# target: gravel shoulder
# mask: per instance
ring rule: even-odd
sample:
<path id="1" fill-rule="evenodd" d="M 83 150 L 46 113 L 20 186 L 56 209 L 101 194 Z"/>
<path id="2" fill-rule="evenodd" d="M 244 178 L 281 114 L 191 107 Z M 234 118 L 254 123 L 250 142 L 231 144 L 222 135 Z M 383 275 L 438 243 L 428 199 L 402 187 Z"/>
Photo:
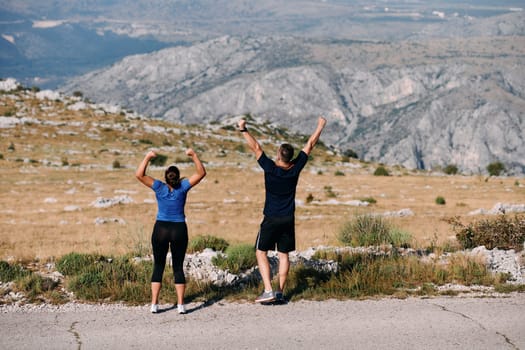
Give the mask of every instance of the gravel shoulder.
<path id="1" fill-rule="evenodd" d="M 111 304 L 91 304 L 69 303 L 61 306 L 45 305 L 0 305 L 0 349 L 138 349 L 162 348 L 201 349 L 261 349 L 265 348 L 310 349 L 486 349 L 525 349 L 525 293 L 514 293 L 498 297 L 449 297 L 336 301 L 302 301 L 279 305 L 262 305 L 221 301 L 209 305 L 197 303 L 188 304 L 188 314 L 179 315 L 173 305 L 163 305 L 159 314 L 150 314 L 148 305 L 134 307 Z"/>

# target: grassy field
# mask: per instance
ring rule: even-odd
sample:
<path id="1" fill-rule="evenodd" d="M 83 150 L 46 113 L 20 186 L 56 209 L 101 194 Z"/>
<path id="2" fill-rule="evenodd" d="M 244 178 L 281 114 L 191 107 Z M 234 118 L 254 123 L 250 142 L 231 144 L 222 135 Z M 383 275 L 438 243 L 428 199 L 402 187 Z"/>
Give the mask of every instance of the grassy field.
<path id="1" fill-rule="evenodd" d="M 194 148 L 206 164 L 208 175 L 200 184 L 189 192 L 186 210 L 190 237 L 208 234 L 224 238 L 232 243 L 253 243 L 261 220 L 264 197 L 263 175 L 240 135 L 230 126 L 209 125 L 199 126 L 180 126 L 164 121 L 140 118 L 129 111 L 109 113 L 96 106 L 74 111 L 78 99 L 40 100 L 30 91 L 0 94 L 0 259 L 30 260 L 56 258 L 70 252 L 112 254 L 120 254 L 132 251 L 149 253 L 149 239 L 155 218 L 156 208 L 153 192 L 138 182 L 134 176 L 135 168 L 150 148 L 169 157 L 167 164 L 176 163 L 185 177 L 191 175 L 193 167 L 184 154 L 186 147 Z M 314 152 L 300 179 L 297 195 L 298 204 L 296 213 L 298 250 L 313 246 L 338 244 L 337 236 L 342 225 L 358 213 L 382 214 L 410 208 L 414 215 L 389 218 L 396 227 L 414 236 L 414 245 L 424 247 L 455 239 L 453 229 L 443 220 L 456 215 L 466 222 L 477 219 L 468 213 L 478 209 L 490 209 L 498 202 L 514 204 L 525 204 L 525 181 L 524 177 L 448 176 L 438 172 L 421 172 L 398 168 L 388 168 L 392 176 L 372 176 L 377 165 L 344 158 L 321 145 Z M 284 139 L 302 148 L 304 137 L 288 135 L 287 131 L 260 124 L 249 124 L 268 155 L 273 158 L 278 146 Z M 102 199 L 112 199 L 123 203 L 105 207 L 93 205 Z M 162 180 L 164 167 L 150 167 L 149 174 Z M 374 199 L 376 203 L 366 206 L 356 206 L 354 201 Z M 444 197 L 446 205 L 435 204 L 437 196 Z"/>

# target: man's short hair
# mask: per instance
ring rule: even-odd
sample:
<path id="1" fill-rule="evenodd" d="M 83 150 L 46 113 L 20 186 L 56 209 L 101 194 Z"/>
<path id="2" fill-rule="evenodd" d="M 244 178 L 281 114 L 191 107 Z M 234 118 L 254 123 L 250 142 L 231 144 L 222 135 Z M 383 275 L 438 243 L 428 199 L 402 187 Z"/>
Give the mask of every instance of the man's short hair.
<path id="1" fill-rule="evenodd" d="M 285 162 L 289 162 L 292 160 L 294 153 L 294 149 L 292 145 L 285 143 L 280 146 L 279 151 L 280 156 L 281 160 Z"/>

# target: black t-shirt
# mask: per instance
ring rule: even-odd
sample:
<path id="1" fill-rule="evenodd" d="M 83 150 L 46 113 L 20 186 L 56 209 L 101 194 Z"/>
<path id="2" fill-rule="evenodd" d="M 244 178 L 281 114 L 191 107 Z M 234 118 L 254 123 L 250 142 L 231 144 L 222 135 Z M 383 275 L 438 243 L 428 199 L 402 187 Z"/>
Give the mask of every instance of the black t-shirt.
<path id="1" fill-rule="evenodd" d="M 279 167 L 270 159 L 263 152 L 261 156 L 258 160 L 259 164 L 264 171 L 266 196 L 265 197 L 264 215 L 274 217 L 293 216 L 295 211 L 295 202 L 296 188 L 301 170 L 303 169 L 307 162 L 308 156 L 301 150 L 296 158 L 291 161 L 292 166 L 286 170 Z"/>

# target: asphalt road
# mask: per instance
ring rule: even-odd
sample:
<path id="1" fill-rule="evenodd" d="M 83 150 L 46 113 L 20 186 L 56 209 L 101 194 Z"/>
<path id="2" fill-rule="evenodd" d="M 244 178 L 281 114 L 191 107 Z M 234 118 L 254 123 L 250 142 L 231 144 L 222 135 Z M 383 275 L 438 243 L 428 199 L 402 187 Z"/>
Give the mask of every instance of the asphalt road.
<path id="1" fill-rule="evenodd" d="M 130 307 L 119 305 L 100 305 L 68 304 L 60 306 L 0 306 L 0 349 L 230 349 L 477 349 L 525 349 L 525 293 L 501 297 L 453 297 L 335 301 L 303 301 L 280 305 L 265 306 L 248 303 L 219 302 L 209 305 L 195 303 L 188 305 L 188 314 L 180 315 L 169 305 L 164 305 L 159 314 L 149 314 L 149 306 Z"/>

